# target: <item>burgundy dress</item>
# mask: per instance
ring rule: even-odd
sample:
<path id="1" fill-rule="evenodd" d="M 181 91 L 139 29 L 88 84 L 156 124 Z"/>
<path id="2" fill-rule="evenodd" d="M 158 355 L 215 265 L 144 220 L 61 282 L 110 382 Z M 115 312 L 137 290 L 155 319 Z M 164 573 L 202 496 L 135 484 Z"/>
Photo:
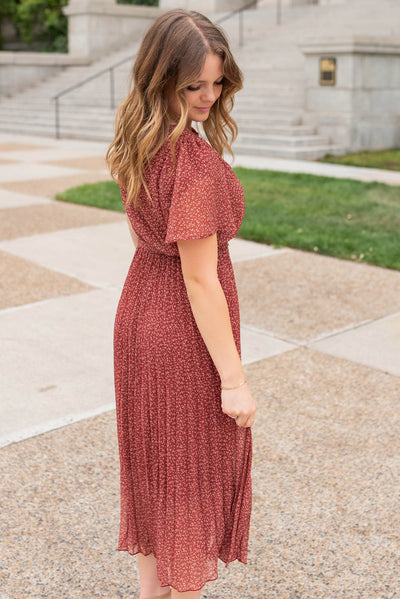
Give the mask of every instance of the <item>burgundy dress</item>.
<path id="1" fill-rule="evenodd" d="M 252 497 L 251 479 L 252 439 L 251 428 L 242 428 L 221 410 L 221 381 L 193 316 L 182 273 L 177 240 L 207 237 L 217 232 L 218 248 L 218 276 L 227 300 L 235 342 L 240 355 L 240 323 L 237 290 L 227 242 L 236 235 L 243 219 L 245 207 L 242 187 L 230 167 L 207 142 L 194 131 L 185 130 L 177 141 L 175 172 L 168 139 L 152 160 L 146 179 L 154 204 L 142 189 L 139 210 L 126 205 L 126 192 L 121 188 L 122 198 L 129 218 L 139 240 L 121 295 L 115 321 L 114 344 L 116 405 L 120 463 L 121 513 L 118 551 L 156 555 L 158 575 L 162 585 L 169 585 L 181 592 L 201 589 L 205 583 L 218 577 L 218 557 L 227 564 L 237 559 L 246 564 Z"/>

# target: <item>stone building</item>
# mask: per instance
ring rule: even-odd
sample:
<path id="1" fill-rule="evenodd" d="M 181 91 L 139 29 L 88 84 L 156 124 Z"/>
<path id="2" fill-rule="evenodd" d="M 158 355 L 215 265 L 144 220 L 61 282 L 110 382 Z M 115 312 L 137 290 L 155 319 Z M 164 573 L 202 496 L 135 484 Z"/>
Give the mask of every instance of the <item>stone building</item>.
<path id="1" fill-rule="evenodd" d="M 328 153 L 400 147 L 400 0 L 304 0 L 258 0 L 255 6 L 243 12 L 239 22 L 237 13 L 223 23 L 245 76 L 245 85 L 235 104 L 235 117 L 241 126 L 236 151 L 294 158 L 313 159 Z M 175 7 L 198 10 L 217 20 L 238 9 L 249 5 L 250 0 L 160 0 L 159 8 L 116 4 L 115 0 L 71 0 L 64 10 L 69 22 L 69 54 L 0 52 L 0 127 L 6 130 L 20 130 L 48 134 L 54 133 L 54 96 L 66 93 L 60 101 L 62 121 L 59 129 L 71 136 L 83 136 L 76 117 L 85 118 L 94 125 L 85 132 L 93 138 L 110 139 L 114 104 L 126 93 L 129 65 L 144 30 L 162 11 Z M 239 45 L 238 22 L 243 24 L 244 45 Z M 72 84 L 76 90 L 71 94 L 64 89 Z"/>

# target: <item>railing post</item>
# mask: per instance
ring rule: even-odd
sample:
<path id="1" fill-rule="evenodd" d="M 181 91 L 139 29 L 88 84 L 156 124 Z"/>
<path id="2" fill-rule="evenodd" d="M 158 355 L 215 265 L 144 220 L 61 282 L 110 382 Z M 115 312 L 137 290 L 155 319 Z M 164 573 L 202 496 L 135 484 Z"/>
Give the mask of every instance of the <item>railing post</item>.
<path id="1" fill-rule="evenodd" d="M 244 32 L 243 13 L 244 11 L 240 9 L 238 14 L 239 16 L 239 47 L 242 47 L 244 43 Z"/>
<path id="2" fill-rule="evenodd" d="M 115 88 L 114 83 L 114 70 L 112 66 L 109 70 L 110 74 L 110 102 L 111 110 L 114 110 L 115 106 L 115 101 L 114 92 Z"/>
<path id="3" fill-rule="evenodd" d="M 281 23 L 281 0 L 277 0 L 277 4 L 276 21 L 277 25 L 280 25 Z"/>
<path id="4" fill-rule="evenodd" d="M 55 98 L 55 121 L 56 135 L 56 139 L 59 139 L 60 137 L 60 133 L 59 114 L 59 98 L 57 95 Z"/>

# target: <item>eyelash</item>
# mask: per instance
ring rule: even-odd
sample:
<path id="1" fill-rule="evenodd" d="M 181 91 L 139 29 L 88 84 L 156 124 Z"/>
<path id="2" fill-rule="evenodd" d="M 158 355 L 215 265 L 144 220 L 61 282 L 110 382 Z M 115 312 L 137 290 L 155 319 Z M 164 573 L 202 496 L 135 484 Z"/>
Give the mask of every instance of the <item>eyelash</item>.
<path id="1" fill-rule="evenodd" d="M 187 86 L 186 89 L 190 91 L 199 91 L 200 89 L 200 87 Z M 224 79 L 220 80 L 222 81 L 215 82 L 215 85 L 223 85 L 224 81 Z"/>

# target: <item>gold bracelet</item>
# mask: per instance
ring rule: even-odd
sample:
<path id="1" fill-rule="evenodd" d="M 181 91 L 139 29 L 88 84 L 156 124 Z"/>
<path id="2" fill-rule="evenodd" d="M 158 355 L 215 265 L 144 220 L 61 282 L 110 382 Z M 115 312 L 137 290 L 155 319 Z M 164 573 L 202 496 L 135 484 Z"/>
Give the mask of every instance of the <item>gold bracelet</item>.
<path id="1" fill-rule="evenodd" d="M 229 390 L 236 389 L 242 386 L 247 383 L 246 379 L 238 385 L 233 387 L 221 387 L 221 390 Z"/>

